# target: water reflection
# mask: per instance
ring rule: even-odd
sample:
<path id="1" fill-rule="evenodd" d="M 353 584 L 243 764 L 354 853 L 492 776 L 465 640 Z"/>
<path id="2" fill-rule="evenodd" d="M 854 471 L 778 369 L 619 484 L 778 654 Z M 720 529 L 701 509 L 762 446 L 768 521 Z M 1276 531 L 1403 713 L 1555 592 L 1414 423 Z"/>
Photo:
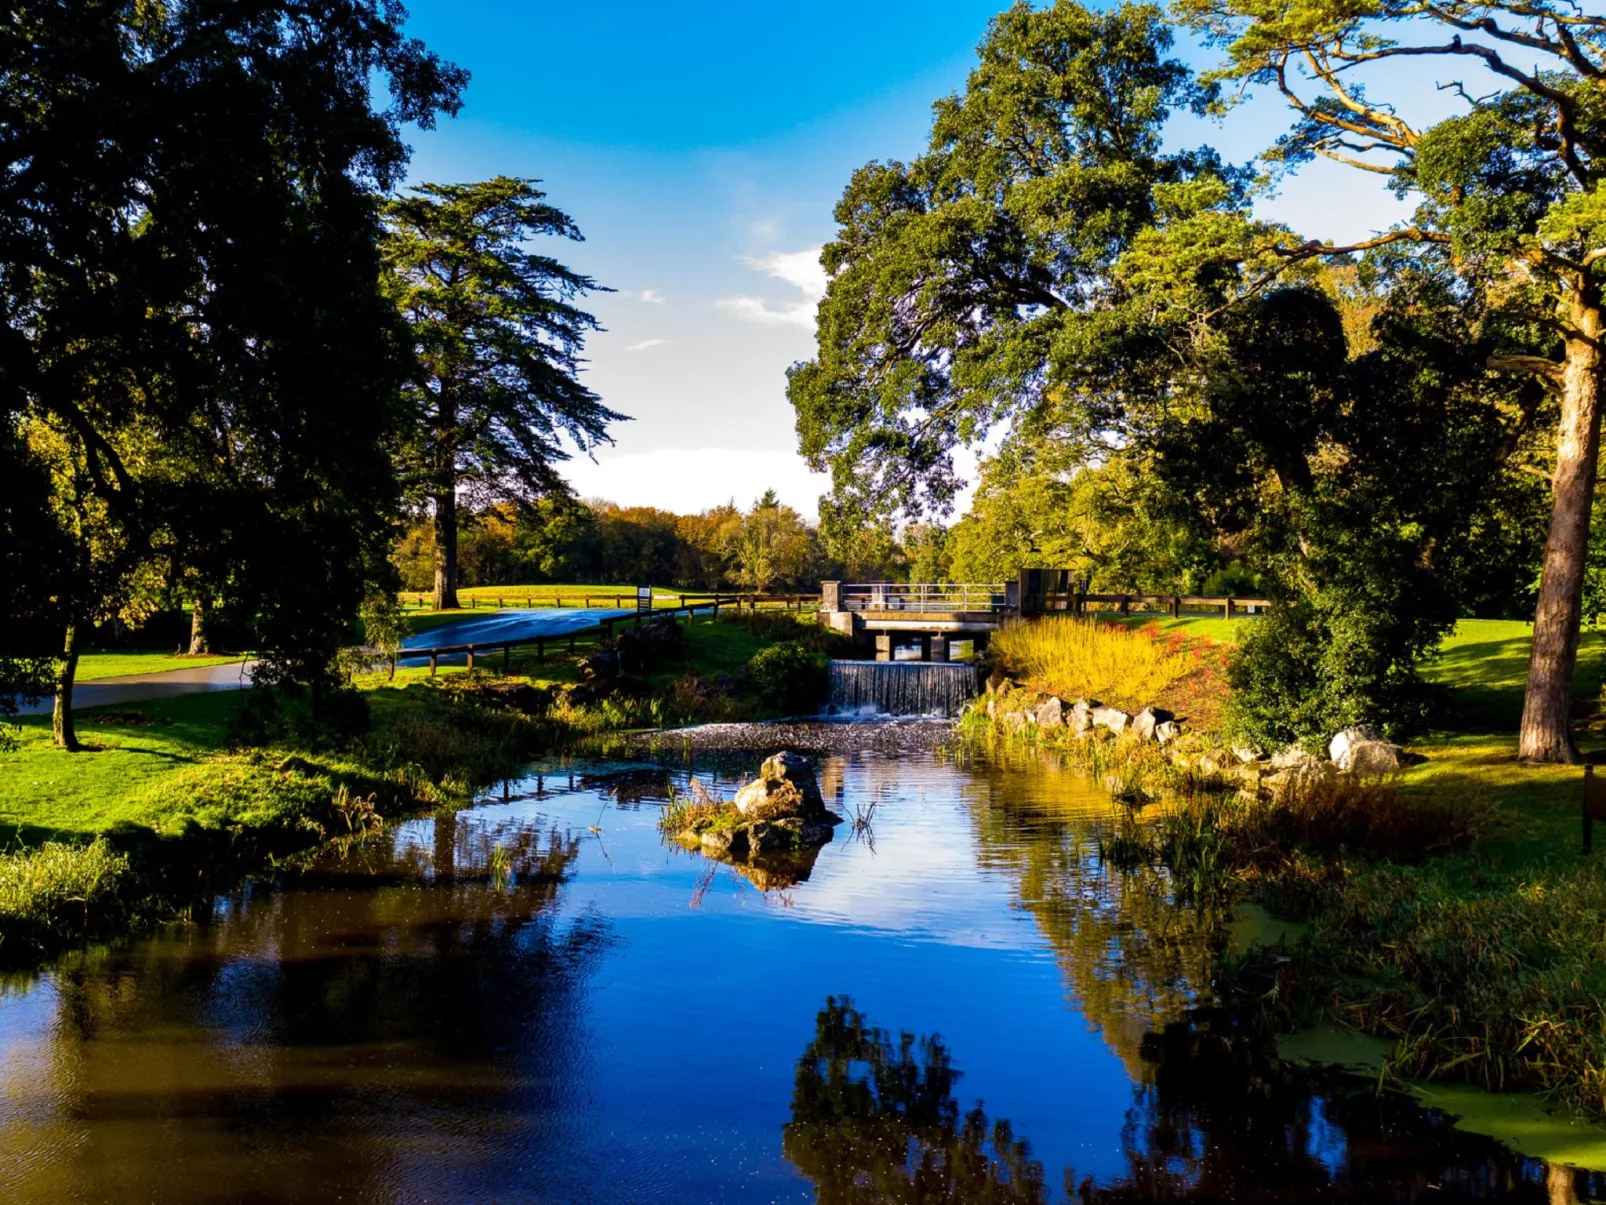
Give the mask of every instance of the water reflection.
<path id="1" fill-rule="evenodd" d="M 813 1182 L 819 1205 L 1034 1205 L 1049 1199 L 1042 1168 L 1005 1120 L 989 1124 L 980 1105 L 962 1115 L 954 1091 L 960 1076 L 941 1037 L 901 1033 L 896 1043 L 886 1031 L 870 1025 L 849 999 L 829 999 L 816 1020 L 816 1034 L 797 1064 L 791 1119 L 784 1130 L 783 1148 L 788 1158 Z"/>
<path id="2" fill-rule="evenodd" d="M 517 1134 L 520 1154 L 564 1155 L 564 1130 L 574 1122 L 579 993 L 609 941 L 607 923 L 593 914 L 556 925 L 549 913 L 579 853 L 576 840 L 515 823 L 482 828 L 447 817 L 383 835 L 311 863 L 277 890 L 246 890 L 220 901 L 213 918 L 121 953 L 67 966 L 53 978 L 54 1014 L 27 1045 L 8 1035 L 0 1102 L 5 1159 L 0 1162 L 0 1197 L 10 1200 L 198 1200 L 234 1198 L 230 1185 L 253 1185 L 259 1199 L 401 1196 L 422 1164 L 438 1190 L 496 1180 L 502 1142 Z M 493 859 L 509 866 L 502 890 L 490 890 Z"/>
<path id="3" fill-rule="evenodd" d="M 1093 828 L 1111 810 L 1106 798 L 1052 765 L 962 765 L 927 755 L 827 757 L 818 774 L 832 808 L 850 817 L 875 803 L 875 841 L 835 840 L 784 890 L 661 841 L 657 805 L 692 775 L 727 789 L 751 775 L 764 751 L 679 766 L 563 766 L 507 786 L 471 813 L 416 821 L 222 899 L 204 922 L 71 962 L 0 995 L 0 1200 L 509 1200 L 566 1203 L 1344 1200 L 1581 1200 L 1604 1187 L 1457 1133 L 1409 1103 L 1284 1068 L 1207 1001 L 1213 917 L 1173 906 L 1165 879 L 1112 873 L 1098 862 Z"/>

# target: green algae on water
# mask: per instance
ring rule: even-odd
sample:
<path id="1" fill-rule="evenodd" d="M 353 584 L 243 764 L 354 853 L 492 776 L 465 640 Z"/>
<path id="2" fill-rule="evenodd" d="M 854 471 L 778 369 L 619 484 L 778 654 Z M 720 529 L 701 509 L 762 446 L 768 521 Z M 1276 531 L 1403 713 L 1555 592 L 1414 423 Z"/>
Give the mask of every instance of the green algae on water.
<path id="1" fill-rule="evenodd" d="M 1292 948 L 1308 933 L 1308 925 L 1274 918 L 1261 904 L 1245 903 L 1238 906 L 1228 934 L 1228 947 L 1234 954 L 1245 954 L 1256 948 L 1275 948 L 1285 943 Z"/>
<path id="2" fill-rule="evenodd" d="M 1454 1116 L 1456 1128 L 1471 1133 L 1491 1137 L 1527 1156 L 1591 1171 L 1606 1171 L 1606 1129 L 1546 1111 L 1536 1096 L 1520 1093 L 1492 1093 L 1469 1085 L 1412 1083 L 1407 1086 L 1418 1102 Z"/>

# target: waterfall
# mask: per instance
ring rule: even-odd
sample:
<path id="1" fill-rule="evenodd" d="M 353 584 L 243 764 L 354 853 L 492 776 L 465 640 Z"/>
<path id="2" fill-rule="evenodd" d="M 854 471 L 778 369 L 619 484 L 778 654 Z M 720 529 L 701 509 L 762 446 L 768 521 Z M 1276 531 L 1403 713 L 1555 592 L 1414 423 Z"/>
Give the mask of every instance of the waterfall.
<path id="1" fill-rule="evenodd" d="M 868 710 L 890 715 L 955 715 L 978 690 L 978 670 L 973 666 L 961 663 L 832 660 L 829 666 L 829 704 L 835 712 Z"/>

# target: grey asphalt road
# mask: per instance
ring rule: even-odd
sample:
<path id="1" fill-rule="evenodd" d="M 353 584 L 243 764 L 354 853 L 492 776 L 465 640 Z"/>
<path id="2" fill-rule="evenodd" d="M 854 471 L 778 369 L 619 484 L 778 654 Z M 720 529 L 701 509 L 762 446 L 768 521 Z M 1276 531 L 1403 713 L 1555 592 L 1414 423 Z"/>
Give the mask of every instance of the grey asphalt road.
<path id="1" fill-rule="evenodd" d="M 240 689 L 251 684 L 249 670 L 252 663 L 244 660 L 235 663 L 127 676 L 77 684 L 74 691 L 74 710 L 222 690 Z M 24 704 L 20 714 L 48 714 L 52 709 L 52 699 L 46 698 L 34 704 Z"/>
<path id="2" fill-rule="evenodd" d="M 504 610 L 444 624 L 406 639 L 403 650 L 473 643 L 495 644 L 540 636 L 559 636 L 596 625 L 601 619 L 634 615 L 630 609 L 548 609 Z M 249 660 L 217 666 L 171 670 L 78 684 L 74 692 L 74 710 L 251 686 Z M 48 698 L 21 708 L 21 714 L 49 714 L 53 702 Z M 408 656 L 404 653 L 399 662 L 415 665 L 427 662 L 425 654 Z M 462 654 L 440 658 L 440 664 L 459 664 L 466 659 Z"/>
<path id="3" fill-rule="evenodd" d="M 410 637 L 403 642 L 404 653 L 399 659 L 402 664 L 418 665 L 428 661 L 425 655 L 407 656 L 405 650 L 474 643 L 491 645 L 543 636 L 558 636 L 594 626 L 603 619 L 627 617 L 636 613 L 631 609 L 568 609 L 534 609 L 504 610 L 460 620 L 438 626 Z M 466 659 L 462 654 L 441 657 L 440 664 L 456 664 Z"/>

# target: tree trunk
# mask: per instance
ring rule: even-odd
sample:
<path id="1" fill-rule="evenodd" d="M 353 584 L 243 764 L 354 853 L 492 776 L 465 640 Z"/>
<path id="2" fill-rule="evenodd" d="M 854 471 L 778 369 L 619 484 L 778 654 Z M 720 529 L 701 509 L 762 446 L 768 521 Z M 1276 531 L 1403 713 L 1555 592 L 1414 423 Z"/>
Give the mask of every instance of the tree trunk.
<path id="1" fill-rule="evenodd" d="M 188 655 L 193 656 L 209 656 L 212 650 L 206 630 L 205 605 L 201 599 L 197 598 L 192 605 L 192 621 Z"/>
<path id="2" fill-rule="evenodd" d="M 434 511 L 435 563 L 434 608 L 438 610 L 457 609 L 459 605 L 456 592 L 457 576 L 457 515 L 455 490 L 447 489 L 433 498 Z"/>
<path id="3" fill-rule="evenodd" d="M 66 627 L 63 644 L 63 664 L 58 676 L 53 708 L 53 739 L 56 746 L 71 752 L 78 752 L 81 747 L 77 739 L 72 711 L 74 684 L 79 655 L 75 622 L 69 621 Z"/>
<path id="4" fill-rule="evenodd" d="M 1564 365 L 1552 510 L 1534 622 L 1534 634 L 1519 741 L 1519 758 L 1532 762 L 1571 763 L 1579 760 L 1568 730 L 1580 627 L 1582 594 L 1601 427 L 1600 406 L 1602 313 L 1594 298 L 1583 298 L 1572 304 Z"/>

